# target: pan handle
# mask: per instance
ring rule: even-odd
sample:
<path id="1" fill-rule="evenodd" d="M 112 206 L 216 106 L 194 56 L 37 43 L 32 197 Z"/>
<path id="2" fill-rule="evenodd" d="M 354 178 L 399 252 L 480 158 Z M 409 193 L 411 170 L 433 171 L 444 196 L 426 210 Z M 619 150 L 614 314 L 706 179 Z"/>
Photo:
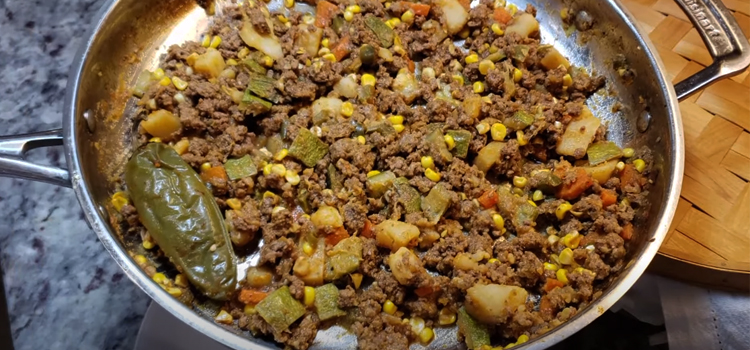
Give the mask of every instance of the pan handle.
<path id="1" fill-rule="evenodd" d="M 63 129 L 56 129 L 48 131 L 20 135 L 6 136 L 0 136 L 0 176 L 20 178 L 44 182 L 65 187 L 72 187 L 69 171 L 65 169 L 54 167 L 35 164 L 25 160 L 24 156 L 27 151 L 36 148 L 63 145 Z"/>
<path id="2" fill-rule="evenodd" d="M 675 0 L 689 18 L 698 31 L 712 56 L 714 62 L 709 66 L 675 85 L 675 90 L 679 101 L 722 78 L 738 74 L 750 65 L 750 45 L 747 40 L 733 15 L 720 0 Z"/>

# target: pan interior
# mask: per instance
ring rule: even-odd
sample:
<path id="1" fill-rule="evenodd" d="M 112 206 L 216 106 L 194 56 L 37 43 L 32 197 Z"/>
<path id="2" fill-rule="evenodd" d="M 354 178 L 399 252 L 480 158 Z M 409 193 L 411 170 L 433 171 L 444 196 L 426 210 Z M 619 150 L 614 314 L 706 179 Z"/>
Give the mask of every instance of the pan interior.
<path id="1" fill-rule="evenodd" d="M 677 162 L 675 155 L 680 136 L 676 122 L 679 118 L 659 72 L 659 65 L 614 0 L 579 0 L 571 2 L 536 0 L 510 1 L 523 9 L 528 3 L 536 6 L 543 43 L 553 45 L 575 65 L 606 78 L 607 86 L 587 101 L 592 111 L 608 125 L 608 138 L 619 145 L 636 148 L 648 147 L 653 151 L 655 174 L 650 194 L 651 205 L 645 218 L 637 223 L 638 239 L 631 244 L 629 267 L 604 291 L 603 299 L 616 289 L 614 300 L 608 300 L 603 309 L 595 302 L 576 317 L 588 320 L 577 323 L 577 328 L 559 327 L 545 336 L 525 345 L 529 348 L 543 348 L 559 341 L 590 321 L 619 298 L 635 279 L 629 272 L 634 264 L 643 270 L 649 261 L 636 264 L 640 260 L 650 260 L 655 252 L 651 242 L 660 243 L 667 230 L 662 219 L 671 217 L 669 198 Z M 136 0 L 119 0 L 108 4 L 103 18 L 88 45 L 72 107 L 71 125 L 76 144 L 72 145 L 80 160 L 81 182 L 95 204 L 96 214 L 106 226 L 101 238 L 114 237 L 116 246 L 111 249 L 112 254 L 127 259 L 128 254 L 146 254 L 136 238 L 122 236 L 113 215 L 114 211 L 109 200 L 113 192 L 120 188 L 120 175 L 131 153 L 133 136 L 137 130 L 129 118 L 137 108 L 135 99 L 130 97 L 130 89 L 141 70 L 154 70 L 169 46 L 191 40 L 198 40 L 211 21 L 204 9 L 191 0 L 140 1 Z M 167 305 L 163 300 L 170 297 L 154 284 L 140 270 L 128 271 L 129 276 L 166 308 L 201 331 L 235 346 L 276 348 L 272 343 L 252 338 L 249 332 L 211 325 L 212 317 L 219 306 L 206 302 L 195 304 L 196 313 L 206 321 L 197 320 L 195 314 Z M 356 340 L 341 328 L 335 327 L 319 333 L 313 349 L 350 349 Z M 563 6 L 575 11 L 586 11 L 595 21 L 591 29 L 566 35 L 560 15 Z M 453 329 L 438 329 L 429 349 L 452 348 L 458 344 Z M 621 54 L 636 74 L 632 83 L 625 84 L 612 65 Z M 271 11 L 283 11 L 282 1 L 272 0 L 269 6 Z M 94 119 L 92 124 L 82 117 L 89 110 Z M 230 1 L 217 0 L 217 12 Z M 301 3 L 297 8 L 312 12 L 310 6 Z M 229 332 L 239 334 L 243 339 L 231 336 Z"/>

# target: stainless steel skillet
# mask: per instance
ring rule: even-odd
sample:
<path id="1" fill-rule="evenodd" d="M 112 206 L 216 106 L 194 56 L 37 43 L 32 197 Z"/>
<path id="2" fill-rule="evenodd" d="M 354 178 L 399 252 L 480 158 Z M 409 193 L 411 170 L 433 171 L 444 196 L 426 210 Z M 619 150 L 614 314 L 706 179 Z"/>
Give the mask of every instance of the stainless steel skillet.
<path id="1" fill-rule="evenodd" d="M 204 11 L 192 0 L 141 1 L 137 0 L 112 0 L 107 2 L 72 67 L 63 118 L 63 129 L 40 133 L 0 138 L 0 175 L 25 178 L 74 188 L 89 223 L 105 247 L 130 278 L 164 308 L 199 331 L 235 349 L 275 348 L 274 344 L 254 338 L 240 330 L 215 324 L 210 318 L 212 305 L 203 303 L 192 310 L 176 301 L 148 278 L 131 259 L 134 244 L 118 235 L 115 225 L 110 219 L 109 199 L 131 148 L 131 123 L 122 116 L 133 112 L 133 101 L 129 99 L 128 88 L 141 70 L 154 68 L 168 45 L 196 39 L 209 23 Z M 577 66 L 589 68 L 606 77 L 608 94 L 596 94 L 588 102 L 596 114 L 608 122 L 610 137 L 619 144 L 634 147 L 647 146 L 654 151 L 656 175 L 650 196 L 651 205 L 647 221 L 639 223 L 637 238 L 630 249 L 628 267 L 604 291 L 601 297 L 573 318 L 542 337 L 523 345 L 522 349 L 542 349 L 556 343 L 581 329 L 616 302 L 633 284 L 649 264 L 666 234 L 679 198 L 683 169 L 684 148 L 678 100 L 717 80 L 740 72 L 750 64 L 750 47 L 730 12 L 716 0 L 675 0 L 697 27 L 715 61 L 712 65 L 673 87 L 645 34 L 638 30 L 632 17 L 617 0 L 578 0 L 570 2 L 534 0 L 512 1 L 522 9 L 529 2 L 537 7 L 542 30 L 543 42 L 553 44 Z M 61 144 L 65 146 L 68 169 L 51 168 L 26 162 L 23 158 L 25 152 L 33 148 Z M 595 22 L 591 29 L 568 37 L 564 35 L 559 10 L 564 7 L 586 12 Z M 316 349 L 354 348 L 354 339 L 333 328 L 319 334 Z M 636 73 L 632 84 L 624 84 L 611 64 L 621 54 Z M 458 344 L 452 331 L 446 330 L 438 333 L 430 348 L 454 348 Z M 611 112 L 616 103 L 621 107 L 618 112 Z M 271 7 L 280 5 L 274 0 Z"/>

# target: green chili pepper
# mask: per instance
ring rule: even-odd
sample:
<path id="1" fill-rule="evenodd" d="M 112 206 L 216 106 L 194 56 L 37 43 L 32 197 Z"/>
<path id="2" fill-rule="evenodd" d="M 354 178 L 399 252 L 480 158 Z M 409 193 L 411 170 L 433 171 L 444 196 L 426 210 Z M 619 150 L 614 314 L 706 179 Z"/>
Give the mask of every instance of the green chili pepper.
<path id="1" fill-rule="evenodd" d="M 622 157 L 623 153 L 621 149 L 613 142 L 609 141 L 604 141 L 595 143 L 590 146 L 587 151 L 589 163 L 591 165 L 596 165 L 613 159 Z"/>
<path id="2" fill-rule="evenodd" d="M 324 157 L 328 152 L 328 145 L 322 141 L 310 131 L 306 129 L 301 129 L 289 149 L 289 155 L 299 160 L 309 167 L 314 167 L 318 161 Z"/>
<path id="3" fill-rule="evenodd" d="M 161 249 L 201 292 L 212 299 L 228 300 L 237 287 L 236 267 L 236 259 L 222 215 L 213 197 L 197 173 L 168 145 L 161 143 L 150 143 L 138 150 L 126 165 L 125 180 L 132 200 L 144 225 Z"/>
<path id="4" fill-rule="evenodd" d="M 459 309 L 457 323 L 459 332 L 463 335 L 468 348 L 471 349 L 476 349 L 486 345 L 490 346 L 490 335 L 486 326 L 473 319 L 466 311 L 464 307 Z"/>
<path id="5" fill-rule="evenodd" d="M 394 31 L 389 27 L 383 21 L 376 17 L 372 15 L 368 15 L 365 19 L 365 24 L 378 38 L 382 47 L 389 48 L 392 46 L 394 39 Z"/>
<path id="6" fill-rule="evenodd" d="M 234 181 L 239 179 L 253 176 L 257 174 L 257 167 L 252 159 L 249 155 L 246 155 L 241 158 L 237 159 L 230 159 L 226 161 L 225 166 L 225 170 L 229 179 Z"/>
<path id="7" fill-rule="evenodd" d="M 279 333 L 288 329 L 288 327 L 305 314 L 305 307 L 291 295 L 288 286 L 283 286 L 267 296 L 257 305 L 255 309 L 261 317 Z"/>
<path id="8" fill-rule="evenodd" d="M 427 196 L 422 199 L 421 206 L 426 218 L 433 223 L 437 223 L 450 205 L 451 201 L 451 196 L 449 192 L 442 183 L 437 183 L 430 191 Z"/>
<path id="9" fill-rule="evenodd" d="M 468 154 L 469 144 L 472 140 L 472 136 L 471 132 L 464 130 L 447 130 L 446 134 L 453 138 L 455 142 L 455 146 L 452 151 L 453 155 L 460 158 L 465 158 Z"/>
<path id="10" fill-rule="evenodd" d="M 346 315 L 346 312 L 338 308 L 339 289 L 335 285 L 331 283 L 315 288 L 315 296 L 314 303 L 319 319 L 323 321 L 333 318 Z"/>

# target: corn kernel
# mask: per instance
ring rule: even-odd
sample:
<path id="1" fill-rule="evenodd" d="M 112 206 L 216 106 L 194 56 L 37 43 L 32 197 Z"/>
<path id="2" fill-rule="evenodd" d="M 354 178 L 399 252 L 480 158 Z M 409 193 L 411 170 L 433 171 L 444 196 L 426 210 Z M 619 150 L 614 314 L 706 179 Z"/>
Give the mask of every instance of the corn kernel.
<path id="1" fill-rule="evenodd" d="M 419 333 L 419 338 L 421 343 L 424 344 L 428 344 L 432 340 L 434 336 L 434 332 L 432 328 L 426 327 Z"/>
<path id="2" fill-rule="evenodd" d="M 271 173 L 276 174 L 280 176 L 284 176 L 286 172 L 286 169 L 284 165 L 282 164 L 273 164 L 271 168 Z"/>
<path id="3" fill-rule="evenodd" d="M 160 80 L 165 77 L 165 73 L 163 69 L 162 68 L 158 68 L 153 72 L 152 71 L 151 76 L 153 80 Z"/>
<path id="4" fill-rule="evenodd" d="M 393 127 L 397 133 L 400 133 L 404 131 L 405 130 L 405 126 L 401 124 L 395 124 L 397 125 L 393 125 Z"/>
<path id="5" fill-rule="evenodd" d="M 144 249 L 149 250 L 153 249 L 155 246 L 153 242 L 149 240 L 145 240 L 142 243 L 142 247 L 143 245 Z"/>
<path id="6" fill-rule="evenodd" d="M 188 287 L 188 281 L 185 275 L 181 274 L 179 274 L 175 276 L 175 285 L 176 285 L 180 287 Z"/>
<path id="7" fill-rule="evenodd" d="M 162 273 L 158 272 L 152 276 L 152 280 L 158 284 L 165 284 L 168 280 L 166 276 Z"/>
<path id="8" fill-rule="evenodd" d="M 467 64 L 475 63 L 479 61 L 479 59 L 477 54 L 471 54 L 467 56 L 466 55 L 465 62 Z"/>
<path id="9" fill-rule="evenodd" d="M 322 56 L 323 59 L 328 61 L 331 62 L 335 62 L 337 61 L 335 55 L 331 53 L 329 53 Z"/>
<path id="10" fill-rule="evenodd" d="M 285 24 L 289 22 L 288 18 L 281 14 L 276 16 L 278 17 L 277 18 L 280 22 Z"/>
<path id="11" fill-rule="evenodd" d="M 165 77 L 160 80 L 159 83 L 160 85 L 165 86 L 169 86 L 172 82 L 170 78 L 165 76 Z"/>
<path id="12" fill-rule="evenodd" d="M 125 192 L 119 191 L 115 193 L 114 193 L 112 197 L 111 201 L 116 210 L 119 212 L 125 205 L 129 203 L 129 200 Z"/>
<path id="13" fill-rule="evenodd" d="M 216 48 L 221 44 L 222 40 L 220 36 L 214 36 L 211 41 L 209 47 L 214 48 Z"/>
<path id="14" fill-rule="evenodd" d="M 386 2 L 384 5 L 386 9 L 390 7 L 392 4 L 391 2 Z"/>
<path id="15" fill-rule="evenodd" d="M 508 10 L 512 16 L 516 14 L 518 10 L 517 6 L 515 4 L 512 4 L 508 5 Z"/>
<path id="16" fill-rule="evenodd" d="M 358 5 L 351 5 L 346 8 L 346 11 L 349 11 L 355 14 L 361 13 L 361 7 Z"/>
<path id="17" fill-rule="evenodd" d="M 506 6 L 506 0 L 495 0 L 493 4 L 494 9 L 495 8 L 504 7 Z"/>
<path id="18" fill-rule="evenodd" d="M 477 123 L 476 128 L 477 132 L 482 135 L 488 133 L 486 132 L 490 131 L 490 127 L 488 124 L 488 123 L 483 122 L 478 124 Z"/>
<path id="19" fill-rule="evenodd" d="M 150 139 L 149 138 L 149 143 L 162 143 L 162 139 L 158 137 L 154 137 Z"/>
<path id="20" fill-rule="evenodd" d="M 455 149 L 455 142 L 454 138 L 450 135 L 445 135 L 444 138 L 446 145 L 449 150 L 452 150 L 454 147 Z"/>
<path id="21" fill-rule="evenodd" d="M 421 157 L 421 165 L 426 169 L 428 168 L 432 168 L 434 165 L 434 161 L 432 157 L 430 156 L 425 156 Z"/>
<path id="22" fill-rule="evenodd" d="M 246 304 L 244 307 L 243 311 L 246 315 L 250 316 L 256 314 L 257 312 L 254 305 L 250 304 Z"/>
<path id="23" fill-rule="evenodd" d="M 166 290 L 170 295 L 176 298 L 179 298 L 182 294 L 182 290 L 178 288 L 170 287 L 166 288 Z"/>
<path id="24" fill-rule="evenodd" d="M 492 258 L 488 260 L 489 265 L 490 264 L 497 263 L 498 261 L 498 259 L 494 258 Z"/>
<path id="25" fill-rule="evenodd" d="M 502 28 L 501 29 L 498 23 L 493 23 L 495 24 L 492 24 L 491 28 L 494 33 L 499 36 L 504 34 L 504 32 Z"/>
<path id="26" fill-rule="evenodd" d="M 562 269 L 557 270 L 556 275 L 557 279 L 562 282 L 566 284 L 568 283 L 567 272 L 566 270 L 561 268 Z"/>
<path id="27" fill-rule="evenodd" d="M 238 210 L 242 208 L 242 204 L 240 200 L 236 198 L 231 198 L 226 200 L 226 203 L 231 209 Z"/>
<path id="28" fill-rule="evenodd" d="M 491 135 L 493 140 L 498 141 L 502 141 L 506 136 L 507 132 L 507 128 L 503 124 L 499 123 L 494 123 L 491 127 Z"/>
<path id="29" fill-rule="evenodd" d="M 263 174 L 267 176 L 271 174 L 271 171 L 273 164 L 269 163 L 263 167 Z"/>
<path id="30" fill-rule="evenodd" d="M 313 253 L 313 249 L 310 243 L 306 242 L 304 242 L 303 245 L 303 252 L 308 255 L 312 255 Z"/>
<path id="31" fill-rule="evenodd" d="M 541 190 L 537 190 L 533 192 L 532 199 L 535 201 L 539 201 L 543 199 L 544 199 L 544 195 Z"/>
<path id="32" fill-rule="evenodd" d="M 566 247 L 574 249 L 578 247 L 583 236 L 578 233 L 580 232 L 576 231 L 573 231 L 569 233 L 562 237 L 562 241 L 563 243 Z"/>
<path id="33" fill-rule="evenodd" d="M 267 67 L 272 67 L 274 62 L 273 58 L 267 55 L 262 58 L 262 63 Z"/>
<path id="34" fill-rule="evenodd" d="M 397 309 L 396 305 L 391 301 L 387 299 L 383 306 L 383 311 L 388 314 L 392 315 L 396 313 Z"/>
<path id="35" fill-rule="evenodd" d="M 401 17 L 401 21 L 408 24 L 411 24 L 414 20 L 415 15 L 413 11 L 409 10 L 407 10 L 407 11 L 403 13 Z"/>
<path id="36" fill-rule="evenodd" d="M 143 255 L 142 255 L 138 254 L 140 255 L 135 255 L 134 258 L 135 262 L 139 265 L 142 265 L 147 263 L 147 258 Z"/>
<path id="37" fill-rule="evenodd" d="M 518 188 L 523 188 L 527 185 L 528 181 L 527 178 L 524 177 L 514 176 L 513 181 L 513 185 Z"/>
<path id="38" fill-rule="evenodd" d="M 633 164 L 636 170 L 640 173 L 641 173 L 645 170 L 646 166 L 646 164 L 644 160 L 640 159 L 637 159 L 633 161 Z"/>
<path id="39" fill-rule="evenodd" d="M 404 120 L 403 116 L 397 115 L 387 118 L 392 125 L 399 125 L 403 124 Z"/>
<path id="40" fill-rule="evenodd" d="M 555 244 L 560 239 L 559 236 L 552 234 L 554 235 L 549 235 L 547 239 L 550 245 Z"/>
<path id="41" fill-rule="evenodd" d="M 177 89 L 181 91 L 184 91 L 188 86 L 188 82 L 187 82 L 183 80 L 178 77 L 173 77 L 172 80 L 172 82 Z"/>
<path id="42" fill-rule="evenodd" d="M 248 48 L 244 47 L 237 53 L 238 58 L 243 59 L 248 55 L 250 54 L 250 50 Z M 192 57 L 192 54 L 191 55 Z"/>
<path id="43" fill-rule="evenodd" d="M 557 271 L 559 268 L 556 264 L 552 264 L 552 263 L 545 262 L 544 264 L 543 262 L 544 269 L 547 270 L 553 271 Z"/>
<path id="44" fill-rule="evenodd" d="M 264 200 L 266 198 L 273 198 L 277 196 L 272 192 L 268 191 L 267 191 L 265 191 L 263 195 Z"/>
<path id="45" fill-rule="evenodd" d="M 520 130 L 519 129 L 516 133 L 517 141 L 520 146 L 524 146 L 524 145 L 528 144 L 528 140 L 525 136 L 524 132 Z"/>
<path id="46" fill-rule="evenodd" d="M 452 76 L 452 80 L 456 81 L 459 85 L 464 85 L 464 80 L 463 76 L 457 74 Z"/>
<path id="47" fill-rule="evenodd" d="M 522 78 L 523 74 L 521 70 L 517 68 L 514 68 L 513 75 L 514 82 L 519 82 Z"/>
<path id="48" fill-rule="evenodd" d="M 212 168 L 211 164 L 208 162 L 202 163 L 200 167 L 202 171 L 206 171 Z"/>
<path id="49" fill-rule="evenodd" d="M 376 82 L 376 78 L 373 75 L 369 74 L 363 74 L 361 78 L 361 83 L 363 86 L 370 85 L 370 86 L 374 86 Z"/>
<path id="50" fill-rule="evenodd" d="M 293 8 L 295 5 L 295 1 L 293 0 L 284 0 L 284 3 L 285 7 L 289 8 Z"/>
<path id="51" fill-rule="evenodd" d="M 622 171 L 624 169 L 625 165 L 625 163 L 621 161 L 617 163 L 615 167 L 618 171 Z"/>
<path id="52" fill-rule="evenodd" d="M 232 324 L 233 322 L 233 317 L 227 311 L 223 310 L 221 310 L 217 315 L 214 320 L 218 323 L 227 324 Z"/>
<path id="53" fill-rule="evenodd" d="M 571 74 L 565 74 L 565 76 L 563 78 L 563 86 L 567 87 L 571 86 L 573 82 L 572 83 L 572 79 L 570 75 Z"/>
<path id="54" fill-rule="evenodd" d="M 284 176 L 287 182 L 291 184 L 291 185 L 295 185 L 299 184 L 300 180 L 300 177 L 298 173 L 294 171 L 287 169 Z"/>
<path id="55" fill-rule="evenodd" d="M 282 206 L 274 206 L 276 207 L 272 208 L 272 216 L 275 215 L 280 212 L 286 210 L 286 208 Z"/>
<path id="56" fill-rule="evenodd" d="M 372 170 L 367 173 L 367 177 L 370 178 L 380 174 L 381 172 L 377 170 Z"/>
<path id="57" fill-rule="evenodd" d="M 486 60 L 482 60 L 479 64 L 479 72 L 483 75 L 487 75 L 490 70 L 495 68 L 495 64 L 492 61 L 484 59 Z"/>
<path id="58" fill-rule="evenodd" d="M 534 201 L 530 200 L 526 201 L 531 205 L 535 207 L 537 207 L 537 205 Z"/>
<path id="59" fill-rule="evenodd" d="M 366 143 L 366 139 L 364 138 L 365 137 L 360 135 L 356 137 L 357 141 L 357 142 L 363 145 Z"/>
<path id="60" fill-rule="evenodd" d="M 528 341 L 529 339 L 529 338 L 526 334 L 522 334 L 522 335 L 518 337 L 516 344 L 522 344 Z"/>
<path id="61" fill-rule="evenodd" d="M 350 275 L 350 276 L 354 285 L 355 289 L 358 289 L 361 285 L 361 283 L 363 279 L 363 275 L 360 273 L 354 273 Z"/>
<path id="62" fill-rule="evenodd" d="M 429 179 L 434 182 L 439 182 L 441 178 L 441 177 L 440 173 L 437 172 L 430 168 L 427 168 L 425 171 L 425 176 Z"/>
<path id="63" fill-rule="evenodd" d="M 289 153 L 288 149 L 285 148 L 276 153 L 273 158 L 274 160 L 279 161 L 283 160 L 288 154 Z"/>
<path id="64" fill-rule="evenodd" d="M 504 230 L 504 221 L 503 217 L 499 214 L 496 213 L 492 215 L 492 219 L 495 226 L 498 230 Z"/>
<path id="65" fill-rule="evenodd" d="M 439 317 L 438 322 L 441 325 L 448 325 L 452 324 L 456 322 L 456 313 L 451 311 L 447 308 L 443 308 L 439 313 Z"/>
<path id="66" fill-rule="evenodd" d="M 314 287 L 309 286 L 305 286 L 304 289 L 304 304 L 307 306 L 311 306 L 314 304 L 316 292 Z"/>
<path id="67" fill-rule="evenodd" d="M 467 27 L 463 28 L 458 34 L 460 38 L 464 39 L 468 38 L 471 33 L 470 29 Z"/>
<path id="68" fill-rule="evenodd" d="M 485 85 L 483 82 L 479 81 L 478 81 L 473 84 L 473 91 L 478 94 L 482 93 L 485 89 Z"/>
<path id="69" fill-rule="evenodd" d="M 178 154 L 179 155 L 186 153 L 189 148 L 190 142 L 189 144 L 189 140 L 185 139 L 183 139 L 179 141 L 173 146 L 173 148 Z"/>
<path id="70" fill-rule="evenodd" d="M 318 56 L 322 56 L 321 57 L 327 54 L 331 53 L 331 52 L 328 48 L 324 47 L 322 48 L 320 48 L 318 52 Z"/>
<path id="71" fill-rule="evenodd" d="M 629 158 L 633 157 L 635 152 L 633 148 L 624 148 L 622 151 L 624 157 Z"/>
<path id="72" fill-rule="evenodd" d="M 211 37 L 208 35 L 204 35 L 204 36 L 202 40 L 202 46 L 208 48 L 210 45 L 211 41 Z"/>
<path id="73" fill-rule="evenodd" d="M 560 253 L 558 258 L 560 263 L 564 265 L 571 265 L 574 261 L 573 256 L 573 252 L 570 248 L 566 248 Z"/>
<path id="74" fill-rule="evenodd" d="M 563 202 L 565 203 L 560 204 L 556 210 L 555 213 L 558 219 L 562 221 L 566 213 L 572 209 L 572 205 L 567 202 Z"/>
<path id="75" fill-rule="evenodd" d="M 354 14 L 353 12 L 349 11 L 345 11 L 344 14 L 344 19 L 349 22 L 353 20 Z"/>

